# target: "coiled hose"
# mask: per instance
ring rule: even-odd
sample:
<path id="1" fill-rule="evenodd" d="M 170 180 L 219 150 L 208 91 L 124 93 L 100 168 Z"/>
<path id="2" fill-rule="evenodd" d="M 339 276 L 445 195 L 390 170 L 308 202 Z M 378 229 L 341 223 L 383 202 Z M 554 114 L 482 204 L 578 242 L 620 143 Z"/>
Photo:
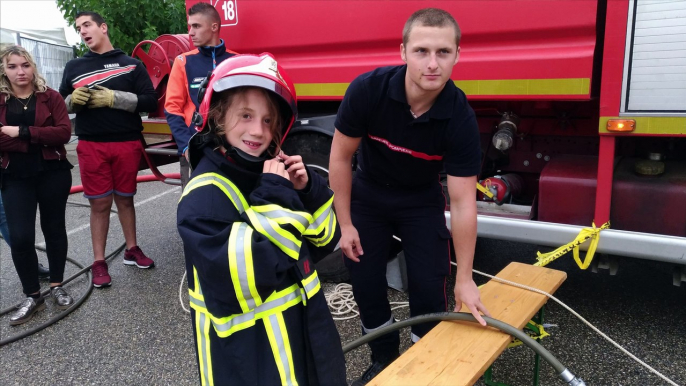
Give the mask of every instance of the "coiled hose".
<path id="1" fill-rule="evenodd" d="M 75 301 L 73 305 L 65 310 L 59 313 L 45 322 L 21 333 L 2 340 L 0 340 L 0 347 L 4 346 L 31 335 L 44 329 L 62 319 L 79 307 L 92 293 L 93 287 L 90 270 L 93 264 L 86 266 L 67 256 L 67 261 L 81 269 L 76 273 L 62 282 L 63 286 L 85 273 L 88 275 L 89 286 L 85 294 Z M 155 175 L 144 175 L 136 177 L 138 182 L 161 181 L 160 177 Z M 122 243 L 119 247 L 105 257 L 107 262 L 126 248 L 126 244 Z M 161 175 L 165 180 L 172 179 L 180 179 L 180 173 L 172 173 L 165 175 Z M 81 193 L 83 189 L 81 185 L 71 187 L 70 194 Z M 16 307 L 12 306 L 0 311 L 0 317 L 13 311 Z M 90 207 L 89 205 L 75 202 L 67 202 L 74 206 Z M 47 296 L 51 290 L 47 289 L 41 292 L 41 296 Z M 36 245 L 35 248 L 46 253 L 46 248 Z M 111 212 L 115 213 L 117 212 L 111 209 Z"/>

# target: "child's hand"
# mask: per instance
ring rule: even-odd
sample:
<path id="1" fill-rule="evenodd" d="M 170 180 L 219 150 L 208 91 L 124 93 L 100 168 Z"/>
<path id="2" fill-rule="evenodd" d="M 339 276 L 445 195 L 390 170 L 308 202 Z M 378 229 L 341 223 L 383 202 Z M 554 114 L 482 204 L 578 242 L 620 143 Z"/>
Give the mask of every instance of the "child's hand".
<path id="1" fill-rule="evenodd" d="M 263 173 L 270 173 L 275 174 L 284 178 L 290 181 L 289 174 L 285 169 L 285 165 L 281 159 L 277 157 L 278 158 L 271 159 L 264 162 L 263 169 Z"/>
<path id="2" fill-rule="evenodd" d="M 301 156 L 297 155 L 292 156 L 288 156 L 282 152 L 278 156 L 277 158 L 281 159 L 286 166 L 286 170 L 290 177 L 290 181 L 294 184 L 294 188 L 297 190 L 304 190 L 307 186 L 308 180 L 308 176 L 307 171 L 303 162 Z"/>

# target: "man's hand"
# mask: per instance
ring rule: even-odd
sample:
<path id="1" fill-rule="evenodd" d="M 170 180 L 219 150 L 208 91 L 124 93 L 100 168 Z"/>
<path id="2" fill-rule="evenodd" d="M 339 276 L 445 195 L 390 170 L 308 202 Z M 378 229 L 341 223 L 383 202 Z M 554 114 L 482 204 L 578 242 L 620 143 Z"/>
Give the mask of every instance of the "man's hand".
<path id="1" fill-rule="evenodd" d="M 72 110 L 77 110 L 83 108 L 88 102 L 90 98 L 90 90 L 86 87 L 79 87 L 72 92 L 70 102 Z"/>
<path id="2" fill-rule="evenodd" d="M 294 185 L 295 190 L 304 190 L 307 186 L 308 180 L 308 176 L 307 171 L 303 162 L 302 157 L 298 155 L 292 156 L 288 156 L 284 153 L 280 153 L 277 158 L 283 161 L 290 178 L 290 180 Z"/>
<path id="3" fill-rule="evenodd" d="M 114 104 L 114 91 L 111 90 L 99 85 L 95 85 L 94 89 L 90 90 L 90 98 L 88 101 L 88 108 L 100 108 L 107 107 L 112 108 Z"/>
<path id="4" fill-rule="evenodd" d="M 355 262 L 360 262 L 359 256 L 363 255 L 363 250 L 360 241 L 358 232 L 352 224 L 348 226 L 341 226 L 341 231 L 340 246 L 346 257 Z"/>
<path id="5" fill-rule="evenodd" d="M 482 303 L 480 299 L 480 293 L 474 281 L 471 278 L 467 280 L 457 280 L 454 289 L 455 301 L 456 303 L 454 312 L 459 312 L 463 303 L 482 326 L 486 326 L 486 322 L 479 313 L 480 310 L 486 316 L 491 317 L 490 313 Z"/>
<path id="6" fill-rule="evenodd" d="M 275 174 L 284 178 L 290 181 L 289 174 L 285 169 L 283 162 L 279 158 L 276 158 L 265 161 L 263 167 L 263 173 L 270 173 Z"/>
<path id="7" fill-rule="evenodd" d="M 6 135 L 13 138 L 17 138 L 19 135 L 19 127 L 17 126 L 2 126 L 0 129 L 1 132 Z"/>

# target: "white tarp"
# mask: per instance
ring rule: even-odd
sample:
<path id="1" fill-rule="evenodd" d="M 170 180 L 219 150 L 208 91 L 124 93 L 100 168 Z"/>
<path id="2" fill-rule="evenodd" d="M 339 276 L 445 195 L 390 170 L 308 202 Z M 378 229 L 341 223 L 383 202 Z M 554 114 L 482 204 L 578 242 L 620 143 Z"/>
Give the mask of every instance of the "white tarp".
<path id="1" fill-rule="evenodd" d="M 18 44 L 27 49 L 35 59 L 39 71 L 46 79 L 48 86 L 56 90 L 58 89 L 61 81 L 64 68 L 67 62 L 75 57 L 73 48 L 68 45 L 65 36 L 64 29 L 60 28 L 48 30 L 12 30 L 11 29 L 0 29 L 0 43 L 5 44 Z"/>

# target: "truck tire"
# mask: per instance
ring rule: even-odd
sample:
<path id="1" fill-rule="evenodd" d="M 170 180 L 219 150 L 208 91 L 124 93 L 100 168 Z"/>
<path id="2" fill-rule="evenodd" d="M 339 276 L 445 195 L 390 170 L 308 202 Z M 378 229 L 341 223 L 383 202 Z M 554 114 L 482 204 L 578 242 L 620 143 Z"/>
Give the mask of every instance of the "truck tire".
<path id="1" fill-rule="evenodd" d="M 283 146 L 283 151 L 288 155 L 299 155 L 303 157 L 303 162 L 313 170 L 325 178 L 328 184 L 329 168 L 329 157 L 332 138 L 326 135 L 311 133 L 300 133 L 287 138 Z M 315 264 L 320 280 L 324 282 L 341 283 L 349 280 L 349 273 L 344 263 L 344 257 L 340 249 L 328 255 Z"/>
<path id="2" fill-rule="evenodd" d="M 311 133 L 298 133 L 298 134 L 288 137 L 282 147 L 283 151 L 288 155 L 301 155 L 305 164 L 310 167 L 328 181 L 329 169 L 329 157 L 331 149 L 332 138 L 323 134 Z"/>

